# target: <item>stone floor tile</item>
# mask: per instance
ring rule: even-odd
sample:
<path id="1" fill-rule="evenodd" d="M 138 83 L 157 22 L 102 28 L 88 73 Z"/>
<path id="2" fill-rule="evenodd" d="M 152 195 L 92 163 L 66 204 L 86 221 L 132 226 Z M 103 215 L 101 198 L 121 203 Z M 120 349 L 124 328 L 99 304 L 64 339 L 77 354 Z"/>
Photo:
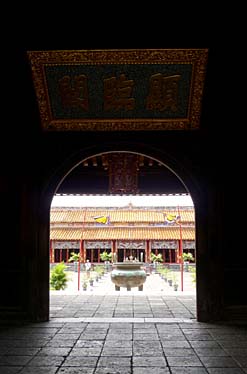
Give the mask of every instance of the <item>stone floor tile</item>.
<path id="1" fill-rule="evenodd" d="M 208 374 L 207 370 L 205 368 L 199 367 L 172 367 L 171 370 L 171 374 Z"/>
<path id="2" fill-rule="evenodd" d="M 68 355 L 71 349 L 70 347 L 43 347 L 45 348 L 41 348 L 37 356 L 64 356 Z"/>
<path id="3" fill-rule="evenodd" d="M 0 366 L 0 371 L 1 369 L 0 373 L 3 374 L 13 374 L 20 373 L 20 371 L 22 368 L 22 366 Z"/>
<path id="4" fill-rule="evenodd" d="M 121 334 L 113 333 L 109 333 L 106 337 L 106 341 L 109 340 L 121 340 L 125 341 L 132 340 L 132 334 Z"/>
<path id="5" fill-rule="evenodd" d="M 161 334 L 164 333 L 169 333 L 174 332 L 172 333 L 178 332 L 182 335 L 183 335 L 182 332 L 177 323 L 169 323 L 163 322 L 165 323 L 161 323 L 155 324 L 156 326 L 157 331 Z"/>
<path id="6" fill-rule="evenodd" d="M 184 339 L 185 340 L 163 340 L 162 339 L 161 344 L 164 349 L 167 348 L 173 348 L 171 347 L 178 348 L 189 348 L 191 347 L 189 343 Z"/>
<path id="7" fill-rule="evenodd" d="M 61 333 L 56 334 L 54 338 L 57 339 L 62 340 L 66 340 L 66 339 L 70 340 L 73 339 L 77 339 L 79 338 L 81 334 L 78 332 L 76 333 L 69 333 L 65 334 Z"/>
<path id="8" fill-rule="evenodd" d="M 19 340 L 13 339 L 9 339 L 5 341 L 2 340 L 0 346 L 1 348 L 2 344 L 4 347 L 8 347 L 31 348 L 40 348 L 46 346 L 46 344 L 50 341 L 46 339 L 45 339 L 29 340 L 31 339 L 25 340 L 27 339 Z"/>
<path id="9" fill-rule="evenodd" d="M 101 353 L 101 356 L 112 356 L 127 357 L 131 357 L 132 355 L 132 347 L 124 347 L 124 346 L 120 348 L 112 347 L 104 347 Z"/>
<path id="10" fill-rule="evenodd" d="M 32 360 L 32 356 L 19 356 L 17 355 L 9 356 L 5 355 L 7 356 L 0 356 L 0 374 L 1 372 L 1 367 L 4 366 L 23 366 L 29 363 L 30 360 Z"/>
<path id="11" fill-rule="evenodd" d="M 104 323 L 104 321 L 102 320 L 100 320 L 99 323 L 98 323 L 94 321 L 92 321 L 88 324 L 87 325 L 86 329 L 88 330 L 91 329 L 95 330 L 95 329 L 99 330 L 98 329 L 102 330 L 101 329 L 109 330 L 107 329 L 111 326 L 110 325 L 109 323 Z"/>
<path id="12" fill-rule="evenodd" d="M 86 356 L 88 357 L 78 356 L 67 356 L 65 359 L 65 360 L 62 365 L 62 367 L 96 367 L 97 362 L 99 357 L 92 357 Z"/>
<path id="13" fill-rule="evenodd" d="M 196 357 L 195 351 L 193 349 L 189 348 L 177 348 L 171 347 L 173 348 L 164 348 L 164 352 L 165 356 L 176 357 L 192 357 L 192 356 Z"/>
<path id="14" fill-rule="evenodd" d="M 150 346 L 144 347 L 136 347 L 136 344 L 134 344 L 133 347 L 133 356 L 141 356 L 143 357 L 151 355 L 152 356 L 163 356 L 163 352 L 162 348 L 158 347 L 151 347 L 150 349 Z"/>
<path id="15" fill-rule="evenodd" d="M 238 368 L 209 368 L 207 369 L 209 374 L 242 374 L 245 372 L 242 369 Z"/>
<path id="16" fill-rule="evenodd" d="M 33 356 L 39 352 L 40 350 L 40 348 L 33 348 L 27 347 L 29 348 L 23 347 L 6 347 L 3 354 L 2 349 L 0 354 L 3 355 L 1 354 L 12 356 L 18 355 L 19 356 Z"/>
<path id="17" fill-rule="evenodd" d="M 64 359 L 64 357 L 60 356 L 35 356 L 28 362 L 28 366 L 37 367 L 56 366 L 60 366 L 62 363 Z"/>
<path id="18" fill-rule="evenodd" d="M 152 367 L 148 366 L 150 367 L 134 367 L 133 370 L 133 374 L 169 374 L 170 372 L 168 368 L 166 367 Z"/>
<path id="19" fill-rule="evenodd" d="M 86 328 L 86 324 L 77 324 L 73 323 L 74 326 L 65 326 L 59 330 L 59 334 L 73 334 L 82 333 Z M 71 323 L 70 325 L 72 325 Z"/>
<path id="20" fill-rule="evenodd" d="M 247 341 L 241 341 L 235 340 L 234 338 L 231 340 L 224 341 L 220 339 L 217 339 L 218 344 L 219 344 L 224 348 L 247 348 Z"/>
<path id="21" fill-rule="evenodd" d="M 141 340 L 154 341 L 158 341 L 159 339 L 159 337 L 157 333 L 148 333 L 146 334 L 134 332 L 133 335 L 133 340 Z"/>
<path id="22" fill-rule="evenodd" d="M 94 368 L 84 367 L 85 368 L 71 367 L 61 367 L 56 374 L 93 374 L 94 372 Z"/>
<path id="23" fill-rule="evenodd" d="M 129 357 L 100 357 L 97 367 L 103 367 L 110 368 L 114 368 L 118 370 L 120 368 L 131 368 L 131 358 Z"/>
<path id="24" fill-rule="evenodd" d="M 179 335 L 181 334 L 175 334 L 177 335 L 171 334 L 160 334 L 159 338 L 161 342 L 170 341 L 184 341 L 182 340 L 186 341 L 186 338 L 182 335 L 184 334 Z"/>
<path id="25" fill-rule="evenodd" d="M 225 356 L 230 356 L 226 351 L 221 348 L 215 348 L 202 347 L 198 348 L 195 348 L 195 350 L 196 354 L 200 357 L 206 356 L 210 357 L 210 356 L 214 357 Z"/>
<path id="26" fill-rule="evenodd" d="M 58 368 L 56 367 L 35 367 L 35 369 L 32 367 L 27 367 L 27 366 L 21 370 L 18 374 L 54 374 L 56 373 Z"/>
<path id="27" fill-rule="evenodd" d="M 182 357 L 166 356 L 166 358 L 170 367 L 198 367 L 203 366 L 201 362 L 198 357 L 192 356 L 186 357 Z"/>
<path id="28" fill-rule="evenodd" d="M 207 341 L 214 340 L 210 334 L 202 334 L 193 333 L 189 334 L 185 334 L 185 335 L 189 342 L 190 341 L 196 340 Z"/>
<path id="29" fill-rule="evenodd" d="M 103 340 L 87 340 L 79 339 L 74 346 L 74 348 L 100 348 L 100 350 L 103 346 L 104 342 Z"/>
<path id="30" fill-rule="evenodd" d="M 225 348 L 225 350 L 229 355 L 234 357 L 237 356 L 243 356 L 247 357 L 247 347 L 245 348 Z"/>
<path id="31" fill-rule="evenodd" d="M 190 345 L 194 348 L 220 348 L 220 345 L 215 341 L 214 340 L 210 341 L 204 341 L 197 340 L 193 341 L 190 341 Z"/>
<path id="32" fill-rule="evenodd" d="M 133 343 L 132 344 L 132 340 L 114 340 L 106 339 L 104 343 L 104 347 L 110 347 L 108 348 L 112 347 L 119 348 L 123 347 L 123 346 L 127 348 L 127 347 L 131 348 Z"/>
<path id="33" fill-rule="evenodd" d="M 80 335 L 80 339 L 83 340 L 105 340 L 106 336 L 106 333 L 102 333 L 102 334 L 94 332 L 95 333 L 88 333 L 84 332 Z"/>
<path id="34" fill-rule="evenodd" d="M 152 323 L 144 323 L 140 325 L 140 324 L 133 323 L 133 328 L 134 330 L 138 330 L 140 329 L 144 331 L 149 330 L 155 330 L 156 332 L 156 328 L 154 324 Z"/>
<path id="35" fill-rule="evenodd" d="M 239 363 L 241 367 L 247 368 L 247 357 L 245 356 L 234 356 L 233 358 Z"/>
<path id="36" fill-rule="evenodd" d="M 76 341 L 76 339 L 72 340 L 68 339 L 64 340 L 56 339 L 52 339 L 52 340 L 48 342 L 45 346 L 46 347 L 53 347 L 60 348 L 73 347 Z"/>
<path id="37" fill-rule="evenodd" d="M 230 357 L 206 357 L 202 356 L 200 358 L 203 364 L 206 368 L 211 368 L 209 367 L 216 368 L 235 368 L 239 367 L 239 366 L 235 360 Z"/>
<path id="38" fill-rule="evenodd" d="M 78 348 L 73 348 L 70 353 L 69 355 L 72 356 L 100 356 L 102 349 L 101 347 L 83 347 Z"/>
<path id="39" fill-rule="evenodd" d="M 143 357 L 138 356 L 134 356 L 133 359 L 133 367 L 148 367 L 146 368 L 153 367 L 166 367 L 167 365 L 166 359 L 162 355 L 158 356 L 153 356 L 152 357 L 148 356 L 141 356 Z"/>
<path id="40" fill-rule="evenodd" d="M 98 367 L 94 373 L 95 374 L 132 374 L 132 370 L 130 368 L 124 367 Z"/>

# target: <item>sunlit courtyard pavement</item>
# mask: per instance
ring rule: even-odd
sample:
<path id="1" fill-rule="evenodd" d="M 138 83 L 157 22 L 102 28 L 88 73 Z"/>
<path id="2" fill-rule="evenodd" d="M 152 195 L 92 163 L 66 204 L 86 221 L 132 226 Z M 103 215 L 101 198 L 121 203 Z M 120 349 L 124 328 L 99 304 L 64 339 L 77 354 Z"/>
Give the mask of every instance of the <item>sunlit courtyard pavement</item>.
<path id="1" fill-rule="evenodd" d="M 183 292 L 181 289 L 181 273 L 177 271 L 177 276 L 179 287 L 177 291 L 160 277 L 160 275 L 153 273 L 146 277 L 146 281 L 143 286 L 143 291 L 139 291 L 137 287 L 130 290 L 121 287 L 119 292 L 115 290 L 115 286 L 111 280 L 110 273 L 105 274 L 97 283 L 95 280 L 93 286 L 88 286 L 87 291 L 83 291 L 81 283 L 85 276 L 82 272 L 78 278 L 78 273 L 71 272 L 68 287 L 64 290 L 50 292 L 50 316 L 52 319 L 57 318 L 85 318 L 119 318 L 123 319 L 130 318 L 139 318 L 143 321 L 149 318 L 171 318 L 196 319 L 196 297 L 195 286 L 192 282 L 190 273 L 183 273 Z"/>
<path id="2" fill-rule="evenodd" d="M 129 292 L 125 287 L 121 287 L 120 291 L 115 291 L 115 284 L 111 281 L 110 272 L 107 273 L 100 278 L 99 281 L 94 280 L 93 286 L 89 286 L 89 284 L 86 292 L 103 295 L 134 294 L 143 295 L 164 293 L 166 295 L 168 294 L 176 296 L 182 294 L 189 294 L 195 296 L 196 292 L 196 288 L 194 283 L 192 281 L 192 277 L 190 272 L 184 272 L 174 271 L 175 276 L 178 284 L 178 291 L 174 291 L 173 286 L 169 286 L 168 282 L 161 278 L 159 274 L 154 272 L 147 276 L 145 282 L 143 286 L 143 291 L 138 291 L 137 287 L 133 288 Z M 85 291 L 82 290 L 82 286 L 83 280 L 88 280 L 89 279 L 85 272 L 81 272 L 78 276 L 78 272 L 69 271 L 68 274 L 69 281 L 65 290 L 55 291 L 50 291 L 51 295 L 62 294 L 78 294 L 78 292 L 85 295 Z M 91 272 L 92 277 L 95 278 L 95 273 Z M 183 284 L 183 292 L 182 289 L 182 282 Z"/>

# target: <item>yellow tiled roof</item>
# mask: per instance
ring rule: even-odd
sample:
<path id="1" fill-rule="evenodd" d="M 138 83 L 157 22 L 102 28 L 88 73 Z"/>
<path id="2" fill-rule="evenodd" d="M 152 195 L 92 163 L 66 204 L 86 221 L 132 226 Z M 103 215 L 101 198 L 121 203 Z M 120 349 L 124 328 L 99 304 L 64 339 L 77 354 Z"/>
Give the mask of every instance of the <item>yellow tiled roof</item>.
<path id="1" fill-rule="evenodd" d="M 50 233 L 50 239 L 55 240 L 115 240 L 176 240 L 180 240 L 180 230 L 179 226 L 149 227 L 115 227 L 105 226 L 103 227 L 95 227 L 80 229 L 82 228 L 51 228 Z M 195 231 L 194 227 L 182 227 L 182 240 L 195 240 Z"/>
<path id="2" fill-rule="evenodd" d="M 98 216 L 105 215 L 110 217 L 110 221 L 116 223 L 123 223 L 140 222 L 155 223 L 164 222 L 164 213 L 171 213 L 178 214 L 177 210 L 162 210 L 128 209 L 115 209 L 117 210 L 105 209 L 86 210 L 80 209 L 56 209 L 52 208 L 50 215 L 50 223 L 94 223 L 95 221 L 93 217 Z M 180 214 L 182 222 L 189 222 L 193 223 L 195 220 L 194 209 L 189 210 L 181 210 Z"/>

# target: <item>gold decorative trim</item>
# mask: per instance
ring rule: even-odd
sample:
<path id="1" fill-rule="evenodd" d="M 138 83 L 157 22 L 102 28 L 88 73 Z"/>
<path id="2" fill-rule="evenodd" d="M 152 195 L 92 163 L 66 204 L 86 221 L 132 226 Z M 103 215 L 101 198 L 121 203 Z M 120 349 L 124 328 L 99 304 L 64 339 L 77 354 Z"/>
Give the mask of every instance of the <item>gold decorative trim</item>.
<path id="1" fill-rule="evenodd" d="M 31 67 L 33 80 L 39 107 L 41 121 L 43 129 L 49 131 L 140 131 L 173 130 L 190 130 L 199 129 L 200 125 L 201 103 L 202 99 L 208 53 L 208 49 L 129 49 L 123 50 L 114 49 L 110 50 L 85 50 L 71 51 L 67 50 L 63 51 L 31 51 L 27 52 Z M 72 65 L 77 64 L 90 65 L 115 64 L 119 65 L 124 64 L 192 64 L 192 77 L 190 91 L 190 97 L 188 109 L 188 117 L 183 119 L 153 119 L 155 118 L 141 119 L 136 118 L 130 119 L 81 119 L 55 120 L 52 116 L 47 85 L 45 77 L 45 66 L 49 66 L 64 65 Z"/>
<path id="2" fill-rule="evenodd" d="M 46 130 L 59 131 L 63 130 L 68 131 L 125 131 L 133 130 L 131 131 L 170 130 L 187 130 L 190 128 L 189 124 L 187 120 L 173 121 L 163 120 L 125 120 L 121 119 L 117 120 L 107 120 L 85 120 L 81 121 L 73 120 L 65 121 L 59 120 L 55 121 L 51 121 Z"/>

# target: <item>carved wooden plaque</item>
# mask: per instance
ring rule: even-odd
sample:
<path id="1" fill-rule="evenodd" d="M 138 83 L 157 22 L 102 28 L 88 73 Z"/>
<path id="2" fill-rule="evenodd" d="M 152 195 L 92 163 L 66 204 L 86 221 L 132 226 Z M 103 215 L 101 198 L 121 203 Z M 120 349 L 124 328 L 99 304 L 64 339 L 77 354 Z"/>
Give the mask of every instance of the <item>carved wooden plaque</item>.
<path id="1" fill-rule="evenodd" d="M 208 52 L 207 49 L 145 49 L 119 50 L 114 50 L 29 51 L 28 55 L 31 66 L 33 80 L 40 112 L 41 123 L 44 130 L 55 131 L 119 131 L 192 130 L 200 128 L 200 119 L 201 107 Z"/>

